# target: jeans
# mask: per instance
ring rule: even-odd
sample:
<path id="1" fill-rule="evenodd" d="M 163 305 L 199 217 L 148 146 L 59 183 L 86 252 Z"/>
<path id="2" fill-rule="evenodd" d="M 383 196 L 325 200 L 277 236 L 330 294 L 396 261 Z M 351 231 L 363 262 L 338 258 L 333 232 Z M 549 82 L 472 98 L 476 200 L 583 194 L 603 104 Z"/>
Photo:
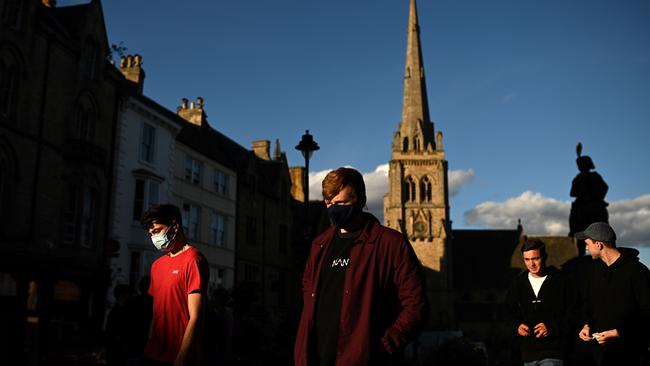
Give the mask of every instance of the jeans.
<path id="1" fill-rule="evenodd" d="M 530 362 L 524 362 L 524 366 L 563 366 L 563 360 L 550 358 L 545 358 L 547 359 L 538 360 Z"/>

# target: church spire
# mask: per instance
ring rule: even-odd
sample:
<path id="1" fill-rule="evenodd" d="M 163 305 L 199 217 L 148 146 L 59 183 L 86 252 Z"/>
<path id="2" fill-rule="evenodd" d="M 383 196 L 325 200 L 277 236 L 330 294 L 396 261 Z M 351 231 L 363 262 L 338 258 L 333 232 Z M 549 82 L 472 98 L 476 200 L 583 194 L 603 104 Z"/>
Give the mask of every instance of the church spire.
<path id="1" fill-rule="evenodd" d="M 402 118 L 399 128 L 400 141 L 397 145 L 401 151 L 415 151 L 435 149 L 433 126 L 430 120 L 428 106 L 424 68 L 420 43 L 419 28 L 417 13 L 416 0 L 410 0 L 410 7 L 407 34 L 408 35 L 404 81 L 404 89 Z"/>

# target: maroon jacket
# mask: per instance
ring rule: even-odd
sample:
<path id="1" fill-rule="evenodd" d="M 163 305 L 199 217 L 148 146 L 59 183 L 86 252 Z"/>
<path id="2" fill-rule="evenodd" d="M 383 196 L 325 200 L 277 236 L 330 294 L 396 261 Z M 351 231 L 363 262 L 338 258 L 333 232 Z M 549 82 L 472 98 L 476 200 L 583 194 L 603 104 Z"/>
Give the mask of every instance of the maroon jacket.
<path id="1" fill-rule="evenodd" d="M 340 314 L 338 345 L 337 366 L 377 365 L 390 358 L 390 355 L 402 350 L 416 335 L 425 319 L 426 308 L 419 262 L 411 246 L 398 231 L 380 225 L 377 219 L 367 213 L 368 222 L 360 235 L 355 241 L 350 250 L 350 264 L 346 270 Z M 336 229 L 334 225 L 321 234 L 313 241 L 310 254 L 307 261 L 303 278 L 303 291 L 304 305 L 294 348 L 295 366 L 308 366 L 314 357 L 311 353 L 314 329 L 314 319 L 321 267 Z"/>

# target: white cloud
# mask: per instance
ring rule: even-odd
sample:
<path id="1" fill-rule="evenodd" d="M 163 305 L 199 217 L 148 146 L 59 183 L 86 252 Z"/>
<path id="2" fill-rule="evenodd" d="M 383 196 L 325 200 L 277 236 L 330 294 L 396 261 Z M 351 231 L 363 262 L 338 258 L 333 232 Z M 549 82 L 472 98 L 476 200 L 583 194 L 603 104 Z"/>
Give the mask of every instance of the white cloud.
<path id="1" fill-rule="evenodd" d="M 451 197 L 457 195 L 462 187 L 473 179 L 475 174 L 472 168 L 468 170 L 453 170 L 448 173 L 449 189 L 449 193 Z"/>
<path id="2" fill-rule="evenodd" d="M 383 164 L 376 167 L 374 171 L 362 173 L 366 187 L 367 202 L 368 210 L 383 221 L 383 197 L 388 191 L 388 178 L 389 164 Z M 471 169 L 467 170 L 454 170 L 449 172 L 449 191 L 451 196 L 457 195 L 462 186 L 471 181 L 474 176 L 474 171 Z M 322 188 L 321 183 L 324 178 L 332 169 L 309 173 L 309 195 L 311 200 L 322 200 Z"/>
<path id="3" fill-rule="evenodd" d="M 502 202 L 485 202 L 466 212 L 464 217 L 467 224 L 493 228 L 505 228 L 514 229 L 520 217 L 526 233 L 537 235 L 566 235 L 569 231 L 568 220 L 571 203 L 567 201 L 561 201 L 546 197 L 540 193 L 527 191 L 516 197 L 510 198 Z M 650 245 L 650 195 L 644 195 L 634 199 L 614 201 L 608 206 L 610 222 L 617 233 L 619 243 L 624 246 Z"/>

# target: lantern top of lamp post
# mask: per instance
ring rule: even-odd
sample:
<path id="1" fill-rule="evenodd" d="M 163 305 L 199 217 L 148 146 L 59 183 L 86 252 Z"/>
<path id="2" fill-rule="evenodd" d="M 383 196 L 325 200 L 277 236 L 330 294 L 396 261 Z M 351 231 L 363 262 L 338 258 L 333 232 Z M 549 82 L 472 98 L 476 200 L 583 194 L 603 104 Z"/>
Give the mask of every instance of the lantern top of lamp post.
<path id="1" fill-rule="evenodd" d="M 313 152 L 320 149 L 318 145 L 314 140 L 312 135 L 309 134 L 309 130 L 306 131 L 298 145 L 294 148 L 300 151 L 306 159 L 310 158 Z"/>

